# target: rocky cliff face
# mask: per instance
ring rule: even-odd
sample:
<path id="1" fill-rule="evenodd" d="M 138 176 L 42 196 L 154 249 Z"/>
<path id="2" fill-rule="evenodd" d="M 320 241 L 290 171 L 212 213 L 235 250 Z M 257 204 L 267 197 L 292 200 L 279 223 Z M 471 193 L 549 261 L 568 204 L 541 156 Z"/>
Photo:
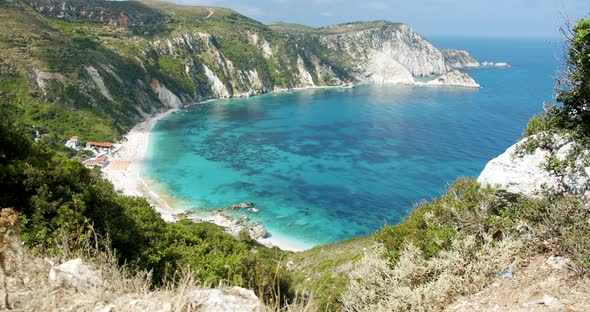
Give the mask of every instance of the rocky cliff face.
<path id="1" fill-rule="evenodd" d="M 23 69 L 36 83 L 38 88 L 54 102 L 75 102 L 84 97 L 96 113 L 111 118 L 122 132 L 147 115 L 172 107 L 178 107 L 211 98 L 248 96 L 299 87 L 342 86 L 363 83 L 390 83 L 421 84 L 416 78 L 433 80 L 430 84 L 471 87 L 479 87 L 467 74 L 454 70 L 443 53 L 407 25 L 387 22 L 352 23 L 316 29 L 286 26 L 280 29 L 265 25 L 227 9 L 199 7 L 179 7 L 169 3 L 152 1 L 54 0 L 21 0 L 23 10 L 18 14 L 28 14 L 28 19 L 36 19 L 31 35 L 47 32 L 52 42 L 63 42 L 59 46 L 48 48 L 46 42 L 38 40 L 45 54 L 40 58 L 34 54 L 29 55 L 38 66 Z M 57 89 L 77 90 L 69 95 L 52 93 Z M 77 23 L 70 25 L 56 22 L 62 20 Z M 6 46 L 11 47 L 12 39 L 6 37 Z M 63 57 L 75 52 L 77 57 Z M 39 18 L 39 14 L 50 19 Z"/>
<path id="2" fill-rule="evenodd" d="M 367 29 L 357 29 L 366 24 L 356 23 L 334 26 L 323 29 L 325 34 L 320 35 L 320 42 L 328 48 L 343 52 L 350 57 L 352 65 L 360 74 L 364 74 L 364 79 L 371 80 L 371 76 L 379 64 L 384 63 L 395 69 L 394 73 L 400 72 L 392 77 L 405 77 L 409 73 L 414 77 L 425 77 L 445 74 L 448 70 L 442 54 L 439 50 L 417 33 L 411 29 L 408 25 L 384 22 L 379 22 Z M 399 71 L 402 67 L 406 71 Z"/>
<path id="3" fill-rule="evenodd" d="M 159 12 L 137 2 L 133 1 L 127 1 L 123 2 L 117 1 L 83 0 L 26 0 L 27 3 L 38 12 L 50 17 L 63 19 L 73 21 L 89 21 L 122 28 L 126 28 L 140 34 L 148 34 L 157 30 L 164 23 L 164 15 Z"/>
<path id="4" fill-rule="evenodd" d="M 467 68 L 474 67 L 478 67 L 482 65 L 466 51 L 460 50 L 447 49 L 441 51 L 446 62 L 450 67 L 457 69 Z"/>

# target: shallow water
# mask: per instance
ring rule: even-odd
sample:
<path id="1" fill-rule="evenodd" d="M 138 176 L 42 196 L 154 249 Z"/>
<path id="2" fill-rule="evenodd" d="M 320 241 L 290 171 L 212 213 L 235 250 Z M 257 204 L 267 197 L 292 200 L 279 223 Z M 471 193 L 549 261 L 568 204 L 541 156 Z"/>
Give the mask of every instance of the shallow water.
<path id="1" fill-rule="evenodd" d="M 285 237 L 305 247 L 372 233 L 383 225 L 397 222 L 407 214 L 414 203 L 440 195 L 448 184 L 462 176 L 477 176 L 489 160 L 502 152 L 518 139 L 528 120 L 542 109 L 542 102 L 552 100 L 553 78 L 556 74 L 559 45 L 545 40 L 500 40 L 444 39 L 433 40 L 440 47 L 466 49 L 481 61 L 503 61 L 511 63 L 512 68 L 486 68 L 471 70 L 470 74 L 482 85 L 481 89 L 402 86 L 389 85 L 363 86 L 350 89 L 318 89 L 260 96 L 247 99 L 216 100 L 173 114 L 160 122 L 154 128 L 143 175 L 160 183 L 155 187 L 176 197 L 179 208 L 206 210 L 246 201 L 254 201 L 261 213 L 249 215 L 254 220 L 261 221 L 273 235 Z"/>

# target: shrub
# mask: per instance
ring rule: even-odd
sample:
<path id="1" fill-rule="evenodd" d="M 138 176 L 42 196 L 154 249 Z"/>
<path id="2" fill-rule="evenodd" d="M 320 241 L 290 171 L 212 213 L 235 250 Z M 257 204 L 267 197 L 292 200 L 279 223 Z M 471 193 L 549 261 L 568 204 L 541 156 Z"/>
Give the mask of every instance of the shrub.
<path id="1" fill-rule="evenodd" d="M 482 187 L 475 179 L 462 178 L 453 183 L 445 194 L 439 199 L 435 199 L 431 202 L 424 201 L 416 207 L 404 221 L 392 226 L 386 226 L 376 234 L 377 241 L 382 242 L 393 259 L 398 257 L 406 243 L 410 243 L 421 250 L 426 257 L 434 256 L 451 245 L 454 238 L 461 232 L 479 237 L 484 234 L 489 233 L 494 234 L 497 230 L 494 226 L 494 212 L 501 204 L 493 189 L 489 187 Z"/>
<path id="2" fill-rule="evenodd" d="M 352 280 L 348 288 L 341 298 L 345 311 L 431 311 L 440 310 L 455 298 L 479 289 L 494 273 L 507 268 L 513 260 L 520 246 L 520 241 L 509 239 L 496 243 L 488 235 L 483 243 L 478 243 L 479 239 L 472 235 L 453 238 L 449 248 L 432 257 L 427 257 L 421 249 L 411 243 L 405 244 L 401 250 L 399 259 L 394 266 L 387 256 L 387 249 L 382 245 L 377 245 L 358 262 L 351 274 Z"/>
<path id="3" fill-rule="evenodd" d="M 511 221 L 511 228 L 525 233 L 531 251 L 563 255 L 572 258 L 576 263 L 575 268 L 579 273 L 590 272 L 590 243 L 588 239 L 590 235 L 590 208 L 582 197 L 567 194 L 563 195 L 557 195 L 545 194 L 544 198 L 532 198 L 520 197 L 516 203 L 509 205 L 503 213 L 505 219 Z"/>

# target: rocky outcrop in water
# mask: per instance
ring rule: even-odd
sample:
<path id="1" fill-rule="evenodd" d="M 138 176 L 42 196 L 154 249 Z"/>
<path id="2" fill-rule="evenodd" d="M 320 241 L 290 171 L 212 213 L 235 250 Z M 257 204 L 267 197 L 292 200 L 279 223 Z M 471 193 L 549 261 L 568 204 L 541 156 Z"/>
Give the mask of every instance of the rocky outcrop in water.
<path id="1" fill-rule="evenodd" d="M 473 80 L 469 75 L 463 72 L 456 70 L 450 70 L 450 71 L 437 78 L 426 83 L 426 85 L 441 86 L 453 86 L 474 88 L 478 88 L 481 86 Z"/>
<path id="2" fill-rule="evenodd" d="M 466 51 L 450 49 L 441 50 L 441 51 L 446 62 L 450 67 L 457 69 L 468 68 L 472 68 L 479 67 L 481 64 L 472 56 Z"/>

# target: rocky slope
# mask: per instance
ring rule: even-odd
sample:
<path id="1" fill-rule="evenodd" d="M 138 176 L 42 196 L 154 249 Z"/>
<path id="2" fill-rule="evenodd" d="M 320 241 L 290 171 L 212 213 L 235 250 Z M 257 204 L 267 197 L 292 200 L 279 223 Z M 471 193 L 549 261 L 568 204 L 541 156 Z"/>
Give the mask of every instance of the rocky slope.
<path id="1" fill-rule="evenodd" d="M 479 62 L 466 51 L 458 50 L 448 49 L 441 51 L 447 64 L 451 67 L 457 69 L 475 67 L 482 66 Z"/>
<path id="2" fill-rule="evenodd" d="M 351 23 L 316 29 L 301 26 L 284 24 L 267 26 L 228 9 L 182 6 L 156 1 L 15 0 L 0 3 L 0 46 L 6 55 L 0 62 L 2 85 L 16 84 L 20 92 L 16 97 L 27 103 L 35 102 L 35 109 L 24 108 L 23 119 L 48 132 L 64 138 L 78 132 L 83 140 L 108 139 L 121 134 L 149 114 L 211 98 L 246 96 L 293 88 L 323 86 L 341 86 L 362 83 L 416 83 L 416 78 L 436 80 L 436 84 L 473 87 L 478 86 L 468 75 L 454 71 L 442 52 L 407 25 L 388 22 Z M 50 120 L 40 112 L 50 110 Z M 64 129 L 64 123 L 73 129 Z"/>

